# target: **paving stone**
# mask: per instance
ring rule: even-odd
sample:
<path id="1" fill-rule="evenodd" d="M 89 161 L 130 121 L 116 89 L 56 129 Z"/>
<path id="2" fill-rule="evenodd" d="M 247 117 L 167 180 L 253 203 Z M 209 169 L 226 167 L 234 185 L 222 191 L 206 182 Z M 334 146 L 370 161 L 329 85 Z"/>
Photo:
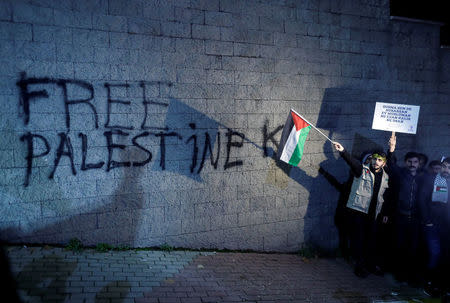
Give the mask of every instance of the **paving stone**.
<path id="1" fill-rule="evenodd" d="M 423 296 L 420 290 L 395 284 L 389 277 L 370 276 L 365 279 L 357 278 L 352 271 L 352 267 L 341 259 L 305 259 L 297 255 L 289 254 L 225 253 L 181 251 L 168 253 L 159 251 L 136 252 L 131 250 L 124 252 L 109 252 L 100 256 L 93 250 L 85 250 L 76 255 L 58 248 L 36 249 L 9 247 L 8 254 L 14 276 L 18 283 L 18 292 L 25 302 L 147 302 L 260 302 L 357 302 L 407 300 L 420 300 Z M 117 272 L 117 268 L 130 268 L 126 260 L 131 260 L 135 269 L 141 267 L 141 271 Z M 391 296 L 393 289 L 400 295 Z M 157 264 L 150 264 L 153 260 L 157 260 Z M 77 261 L 84 262 L 80 267 Z"/>

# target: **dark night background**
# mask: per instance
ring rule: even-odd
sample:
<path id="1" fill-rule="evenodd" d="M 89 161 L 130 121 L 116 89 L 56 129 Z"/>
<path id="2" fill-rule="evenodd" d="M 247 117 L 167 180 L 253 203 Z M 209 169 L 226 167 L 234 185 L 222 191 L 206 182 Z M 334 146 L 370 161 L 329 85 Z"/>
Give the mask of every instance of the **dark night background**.
<path id="1" fill-rule="evenodd" d="M 448 10 L 449 1 L 439 0 L 418 1 L 404 0 L 390 0 L 390 15 L 416 19 L 426 20 L 445 23 L 441 28 L 441 45 L 444 46 L 450 47 L 450 13 Z"/>

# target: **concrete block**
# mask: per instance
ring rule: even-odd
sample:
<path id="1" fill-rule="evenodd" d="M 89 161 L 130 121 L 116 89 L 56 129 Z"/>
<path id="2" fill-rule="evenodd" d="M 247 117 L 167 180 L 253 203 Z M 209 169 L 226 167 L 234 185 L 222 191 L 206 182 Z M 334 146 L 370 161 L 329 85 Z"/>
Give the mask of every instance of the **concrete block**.
<path id="1" fill-rule="evenodd" d="M 109 62 L 113 62 L 117 64 L 125 64 L 123 65 L 129 64 L 132 59 L 132 58 L 130 55 L 130 51 L 126 49 L 118 49 L 112 48 L 114 49 L 109 49 Z"/>
<path id="2" fill-rule="evenodd" d="M 330 37 L 333 39 L 338 39 L 347 40 L 351 38 L 351 30 L 347 28 L 343 28 L 339 26 L 331 25 L 330 28 Z"/>
<path id="3" fill-rule="evenodd" d="M 241 14 L 243 5 L 242 6 L 242 1 L 238 0 L 231 0 L 227 1 L 220 1 L 219 5 L 220 11 L 229 12 L 234 13 L 238 15 L 243 15 L 245 14 Z"/>
<path id="4" fill-rule="evenodd" d="M 115 1 L 111 3 L 109 3 L 108 9 L 109 9 L 108 13 L 111 15 L 116 15 L 132 17 L 142 17 L 143 11 L 143 2 L 136 0 L 133 0 L 125 2 L 119 1 Z"/>
<path id="5" fill-rule="evenodd" d="M 43 7 L 39 7 L 31 5 L 20 3 L 13 3 L 13 19 L 15 22 L 19 22 L 37 24 L 43 24 L 50 25 L 54 24 L 55 19 L 54 16 L 54 10 L 50 8 Z"/>
<path id="6" fill-rule="evenodd" d="M 70 62 L 78 63 L 87 62 L 93 62 L 95 57 L 94 56 L 94 48 L 89 46 L 81 46 L 69 44 L 63 44 L 56 47 L 56 57 L 57 61 Z"/>
<path id="7" fill-rule="evenodd" d="M 251 226 L 242 227 L 229 229 L 224 230 L 224 245 L 223 243 L 225 249 L 243 249 L 244 247 L 248 247 L 248 249 L 252 249 L 260 251 L 264 250 L 263 249 L 263 235 L 259 233 L 259 232 L 255 227 Z"/>
<path id="8" fill-rule="evenodd" d="M 107 32 L 103 31 L 88 30 L 82 29 L 73 29 L 73 41 L 74 45 L 78 45 L 83 46 L 87 45 L 95 47 L 108 47 L 110 43 L 109 42 L 110 38 Z M 115 47 L 115 45 L 111 44 L 112 47 Z"/>
<path id="9" fill-rule="evenodd" d="M 223 247 L 223 233 L 225 233 L 221 230 L 215 230 L 217 231 L 212 231 L 196 233 L 195 236 L 195 243 L 196 241 L 195 247 L 201 249 L 212 249 L 216 248 Z"/>
<path id="10" fill-rule="evenodd" d="M 2 40 L 2 42 L 0 46 L 0 56 L 3 58 L 14 58 L 15 56 L 15 43 L 12 41 L 7 42 L 6 40 Z"/>
<path id="11" fill-rule="evenodd" d="M 83 12 L 69 11 L 64 11 L 54 10 L 54 24 L 58 26 L 67 27 L 77 28 L 92 29 L 92 14 Z"/>
<path id="12" fill-rule="evenodd" d="M 230 42 L 209 41 L 208 41 L 205 41 L 205 53 L 211 55 L 230 55 L 230 57 L 233 53 L 233 44 Z"/>
<path id="13" fill-rule="evenodd" d="M 166 21 L 170 21 L 177 20 L 175 11 L 179 6 L 184 8 L 188 6 L 188 4 L 183 3 L 180 1 L 176 1 L 176 7 L 172 2 L 164 1 L 144 1 L 143 6 L 143 11 L 142 13 L 144 18 L 148 18 L 156 20 Z"/>
<path id="14" fill-rule="evenodd" d="M 330 25 L 324 24 L 308 24 L 307 27 L 307 34 L 308 36 L 323 37 L 329 37 L 330 35 Z"/>
<path id="15" fill-rule="evenodd" d="M 288 34 L 290 34 L 305 35 L 309 32 L 307 32 L 310 25 L 309 23 L 300 22 L 296 21 L 286 21 L 284 25 L 285 31 Z"/>
<path id="16" fill-rule="evenodd" d="M 191 39 L 176 39 L 175 42 L 175 48 L 176 52 L 182 53 L 185 54 L 203 54 L 205 51 L 205 44 L 203 40 Z M 193 31 L 194 33 L 194 29 L 195 25 L 193 25 Z"/>
<path id="17" fill-rule="evenodd" d="M 346 14 L 341 14 L 341 25 L 342 27 L 355 28 L 360 28 L 361 17 L 357 14 L 356 15 Z"/>
<path id="18" fill-rule="evenodd" d="M 263 250 L 267 252 L 274 251 L 287 251 L 287 234 L 283 235 L 265 236 L 263 236 L 264 239 Z"/>
<path id="19" fill-rule="evenodd" d="M 221 34 L 220 27 L 209 25 L 193 24 L 192 27 L 192 38 L 196 39 L 215 40 L 220 40 L 221 38 Z"/>
<path id="20" fill-rule="evenodd" d="M 263 31 L 274 32 L 280 32 L 280 33 L 284 32 L 284 23 L 282 19 L 277 19 L 269 17 L 260 17 L 260 25 L 259 29 Z"/>
<path id="21" fill-rule="evenodd" d="M 92 1 L 88 0 L 82 0 L 80 1 L 76 1 L 76 2 L 72 4 L 74 10 L 82 12 L 89 12 L 97 14 L 108 14 L 108 1 L 106 0 L 96 0 Z"/>
<path id="22" fill-rule="evenodd" d="M 237 84 L 242 85 L 256 85 L 260 83 L 261 79 L 261 73 L 253 72 L 237 72 L 234 74 L 235 78 L 234 82 Z"/>
<path id="23" fill-rule="evenodd" d="M 80 63 L 74 66 L 74 74 L 75 78 L 81 79 L 96 80 L 105 80 L 109 79 L 110 71 L 110 66 L 108 65 L 99 64 L 85 63 Z"/>
<path id="24" fill-rule="evenodd" d="M 336 13 L 332 13 L 325 11 L 320 11 L 319 14 L 319 22 L 317 23 L 323 24 L 327 24 L 335 26 L 339 26 L 340 24 L 340 17 L 341 15 Z"/>
<path id="25" fill-rule="evenodd" d="M 233 71 L 213 70 L 208 70 L 207 73 L 206 79 L 207 83 L 216 84 L 233 84 L 234 82 L 234 73 Z"/>
<path id="26" fill-rule="evenodd" d="M 196 219 L 188 219 L 182 220 L 182 233 L 193 233 L 205 231 L 209 231 L 211 228 L 211 222 L 210 218 L 200 218 Z"/>
<path id="27" fill-rule="evenodd" d="M 205 24 L 208 25 L 216 26 L 221 27 L 229 27 L 233 26 L 233 17 L 231 13 L 226 12 L 210 11 L 206 11 L 205 14 Z"/>
<path id="28" fill-rule="evenodd" d="M 298 35 L 294 34 L 274 33 L 274 44 L 281 47 L 296 47 L 297 45 L 297 36 Z"/>
<path id="29" fill-rule="evenodd" d="M 222 202 L 212 202 L 208 203 L 199 203 L 194 205 L 194 212 L 195 218 L 206 218 L 218 216 L 223 216 L 223 213 Z"/>
<path id="30" fill-rule="evenodd" d="M 296 15 L 298 20 L 305 23 L 319 23 L 319 9 L 317 9 L 313 7 L 309 8 L 303 9 L 305 8 L 299 8 L 296 13 L 298 13 Z"/>
<path id="31" fill-rule="evenodd" d="M 259 22 L 259 18 L 257 15 L 243 14 L 236 14 L 238 15 L 233 15 L 233 20 L 232 18 L 233 24 L 233 28 L 234 28 L 238 30 L 256 30 L 260 29 Z"/>
<path id="32" fill-rule="evenodd" d="M 180 7 L 175 7 L 175 20 L 177 20 L 184 23 L 199 24 L 205 24 L 205 11 L 203 10 L 195 9 Z"/>
<path id="33" fill-rule="evenodd" d="M 138 34 L 157 35 L 161 35 L 161 23 L 158 21 L 146 19 L 134 18 L 129 18 L 128 21 L 128 32 L 131 34 Z"/>
<path id="34" fill-rule="evenodd" d="M 243 57 L 258 57 L 262 55 L 263 53 L 260 48 L 268 48 L 271 46 L 262 46 L 253 44 L 241 43 L 234 43 L 233 46 L 233 54 L 234 56 Z"/>
<path id="35" fill-rule="evenodd" d="M 161 33 L 163 36 L 174 37 L 188 38 L 191 37 L 191 25 L 187 23 L 175 22 L 161 22 Z"/>
<path id="36" fill-rule="evenodd" d="M 9 21 L 13 20 L 12 19 L 13 6 L 11 2 L 7 1 L 2 1 L 0 4 L 0 20 Z"/>
<path id="37" fill-rule="evenodd" d="M 55 61 L 56 57 L 56 47 L 54 43 L 37 43 L 25 41 L 16 43 L 16 54 L 17 58 L 29 59 L 36 61 Z"/>
<path id="38" fill-rule="evenodd" d="M 219 11 L 219 5 L 220 1 L 218 0 L 201 0 L 193 2 L 190 3 L 190 7 L 201 10 L 210 11 Z"/>
<path id="39" fill-rule="evenodd" d="M 260 44 L 273 45 L 273 34 L 274 33 L 255 30 L 235 29 L 233 37 L 235 42 L 250 43 Z"/>
<path id="40" fill-rule="evenodd" d="M 262 224 L 264 223 L 264 211 L 260 210 L 262 211 L 255 211 L 243 213 L 238 214 L 238 226 L 248 226 Z"/>
<path id="41" fill-rule="evenodd" d="M 39 42 L 51 42 L 58 41 L 58 43 L 66 43 L 71 44 L 73 41 L 72 29 L 68 28 L 55 27 L 49 26 L 33 26 L 33 40 Z"/>
<path id="42" fill-rule="evenodd" d="M 123 16 L 103 15 L 98 15 L 96 14 L 92 16 L 92 25 L 93 29 L 101 30 L 106 31 L 123 32 L 127 32 L 128 27 L 128 23 L 127 18 Z"/>
<path id="43" fill-rule="evenodd" d="M 6 22 L 0 22 L 0 35 L 1 39 L 7 40 L 30 41 L 32 40 L 33 36 L 32 30 L 32 26 L 29 24 L 25 24 Z"/>
<path id="44" fill-rule="evenodd" d="M 111 47 L 112 48 L 130 48 L 130 43 L 129 38 L 131 37 L 133 37 L 126 33 L 120 33 L 110 32 L 109 35 L 109 44 Z M 103 46 L 108 46 L 108 44 Z"/>
<path id="45" fill-rule="evenodd" d="M 181 70 L 177 70 L 177 82 L 180 83 L 206 83 L 206 74 L 205 70 L 201 69 L 191 70 L 193 69 L 179 69 Z"/>

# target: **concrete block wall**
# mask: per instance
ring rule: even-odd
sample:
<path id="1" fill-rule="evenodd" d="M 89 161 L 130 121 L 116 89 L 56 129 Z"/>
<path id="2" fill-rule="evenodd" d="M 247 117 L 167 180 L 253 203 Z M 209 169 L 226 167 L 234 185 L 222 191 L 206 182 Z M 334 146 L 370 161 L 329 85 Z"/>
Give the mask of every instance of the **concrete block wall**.
<path id="1" fill-rule="evenodd" d="M 385 102 L 421 105 L 418 135 L 398 135 L 398 149 L 400 154 L 412 149 L 427 153 L 431 159 L 439 158 L 449 150 L 449 51 L 439 47 L 439 29 L 437 25 L 390 20 L 388 0 L 361 1 L 183 0 L 74 0 L 52 1 L 30 0 L 0 0 L 0 239 L 13 243 L 45 243 L 64 244 L 76 236 L 86 245 L 101 243 L 139 247 L 167 245 L 190 248 L 247 249 L 262 251 L 297 251 L 307 242 L 328 249 L 334 249 L 339 241 L 333 219 L 339 193 L 319 172 L 319 167 L 343 183 L 348 176 L 348 168 L 322 136 L 312 130 L 307 140 L 304 158 L 298 168 L 284 166 L 273 159 L 289 109 L 293 108 L 356 154 L 371 146 L 385 147 L 389 133 L 370 129 L 375 102 Z"/>

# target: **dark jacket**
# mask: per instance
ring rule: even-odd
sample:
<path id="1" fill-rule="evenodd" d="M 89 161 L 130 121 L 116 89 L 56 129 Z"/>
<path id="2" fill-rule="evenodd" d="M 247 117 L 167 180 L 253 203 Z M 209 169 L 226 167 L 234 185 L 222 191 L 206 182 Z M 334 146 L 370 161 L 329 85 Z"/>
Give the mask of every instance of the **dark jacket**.
<path id="1" fill-rule="evenodd" d="M 430 224 L 430 223 L 435 225 L 450 224 L 450 192 L 448 192 L 449 197 L 447 203 L 435 202 L 432 201 L 432 195 L 434 188 L 434 183 L 436 176 L 431 174 L 426 174 L 423 178 L 421 186 L 419 191 L 418 198 L 418 204 L 420 211 L 421 216 L 420 217 L 423 224 Z M 450 184 L 449 178 L 447 179 L 447 188 Z"/>
<path id="2" fill-rule="evenodd" d="M 414 176 L 410 173 L 408 169 L 404 167 L 400 167 L 392 160 L 396 158 L 390 151 L 387 156 L 387 164 L 391 181 L 392 181 L 393 192 L 395 192 L 395 196 L 392 198 L 396 200 L 396 211 L 397 215 L 413 216 L 416 217 L 418 216 L 418 209 L 417 200 L 418 188 L 422 178 L 418 173 Z"/>

